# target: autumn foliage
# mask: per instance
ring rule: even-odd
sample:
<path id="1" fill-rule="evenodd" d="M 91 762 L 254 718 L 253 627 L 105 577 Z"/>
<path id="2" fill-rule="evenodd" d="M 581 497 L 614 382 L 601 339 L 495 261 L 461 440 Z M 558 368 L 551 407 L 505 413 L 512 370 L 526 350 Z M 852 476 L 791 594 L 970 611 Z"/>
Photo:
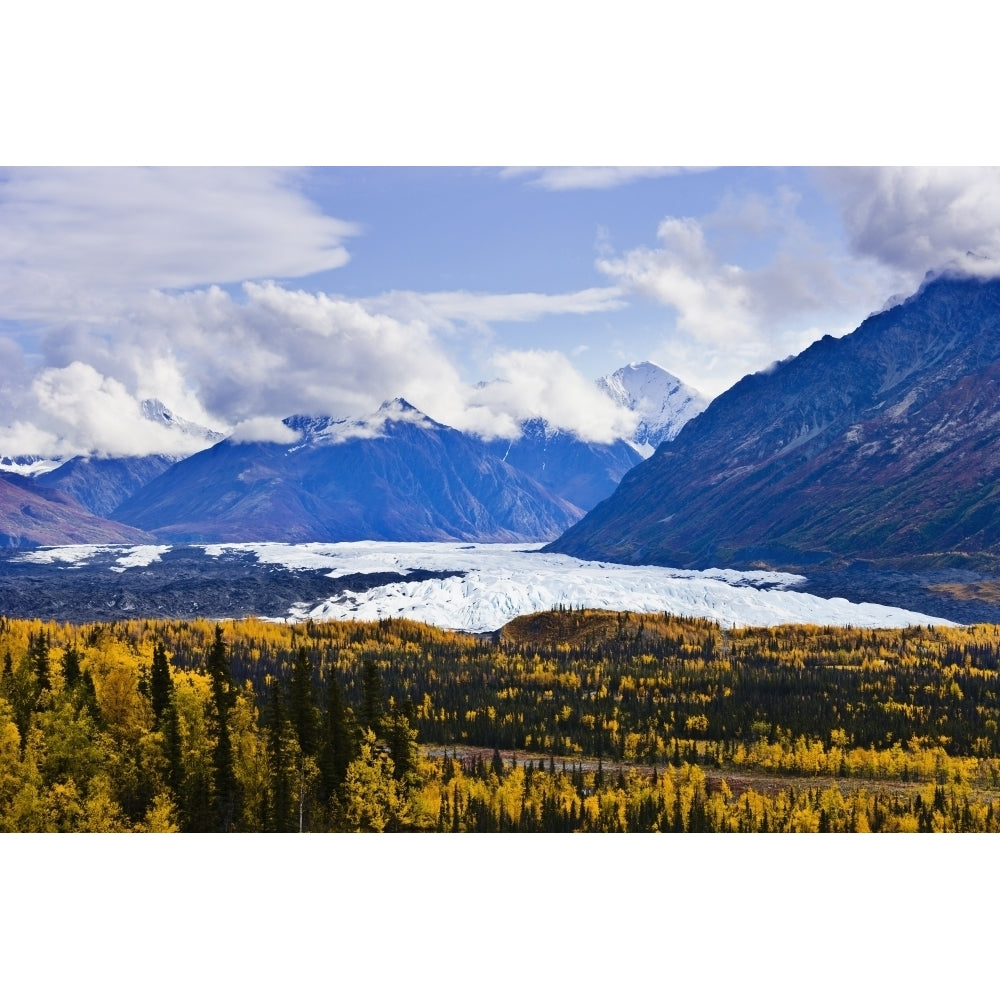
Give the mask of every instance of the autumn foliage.
<path id="1" fill-rule="evenodd" d="M 997 627 L 862 629 L 804 626 L 727 630 L 710 621 L 657 615 L 562 610 L 517 620 L 492 637 L 462 635 L 407 621 L 287 625 L 258 621 L 136 621 L 84 626 L 0 619 L 0 829 L 8 831 L 872 831 L 996 830 L 1000 822 L 1000 631 Z"/>

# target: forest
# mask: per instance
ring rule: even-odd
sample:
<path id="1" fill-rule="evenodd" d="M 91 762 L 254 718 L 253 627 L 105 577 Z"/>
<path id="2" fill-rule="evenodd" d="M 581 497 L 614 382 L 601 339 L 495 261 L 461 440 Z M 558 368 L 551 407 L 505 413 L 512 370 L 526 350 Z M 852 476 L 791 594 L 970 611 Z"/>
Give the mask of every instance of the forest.
<path id="1" fill-rule="evenodd" d="M 728 630 L 709 620 L 561 608 L 515 620 L 492 636 L 465 635 L 401 619 L 372 622 L 281 624 L 262 621 L 133 621 L 85 625 L 0 618 L 0 831 L 190 832 L 864 832 L 996 831 L 1000 826 L 1000 626 L 863 629 L 803 625 Z"/>

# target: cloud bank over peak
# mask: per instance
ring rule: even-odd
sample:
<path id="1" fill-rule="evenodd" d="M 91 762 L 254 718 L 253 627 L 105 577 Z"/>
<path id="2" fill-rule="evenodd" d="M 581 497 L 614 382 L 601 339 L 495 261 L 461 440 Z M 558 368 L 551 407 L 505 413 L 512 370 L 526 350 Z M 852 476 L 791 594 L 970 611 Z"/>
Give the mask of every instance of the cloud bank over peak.
<path id="1" fill-rule="evenodd" d="M 955 268 L 988 276 L 1000 275 L 1000 167 L 856 167 L 852 168 L 826 168 L 819 175 L 836 200 L 853 250 L 906 276 L 910 281 L 919 280 L 927 271 Z"/>
<path id="2" fill-rule="evenodd" d="M 384 401 L 401 396 L 435 420 L 488 438 L 518 436 L 520 421 L 537 416 L 591 440 L 605 440 L 631 430 L 631 414 L 610 405 L 559 351 L 497 351 L 490 364 L 501 380 L 484 387 L 470 386 L 427 322 L 418 319 L 402 320 L 357 302 L 267 282 L 244 282 L 241 300 L 217 286 L 175 293 L 158 291 L 136 298 L 128 315 L 118 318 L 111 330 L 96 326 L 50 331 L 44 349 L 52 363 L 41 368 L 25 390 L 12 385 L 19 422 L 0 426 L 5 452 L 132 454 L 191 452 L 204 445 L 142 418 L 141 400 L 155 397 L 189 420 L 234 433 L 237 440 L 294 441 L 281 420 L 291 414 L 325 415 L 345 419 L 375 412 Z M 502 313 L 508 317 L 545 307 L 544 295 Z"/>
<path id="3" fill-rule="evenodd" d="M 912 293 L 926 272 L 955 266 L 980 275 L 1000 274 L 1000 168 L 725 168 L 597 167 L 468 170 L 108 169 L 0 169 L 0 454 L 184 452 L 197 442 L 142 417 L 141 401 L 156 398 L 186 420 L 248 439 L 289 439 L 282 419 L 293 413 L 353 420 L 400 396 L 436 421 L 488 437 L 517 437 L 521 422 L 535 417 L 594 442 L 631 436 L 635 417 L 595 390 L 593 379 L 631 361 L 651 360 L 710 396 L 827 334 L 845 334 L 892 296 Z"/>

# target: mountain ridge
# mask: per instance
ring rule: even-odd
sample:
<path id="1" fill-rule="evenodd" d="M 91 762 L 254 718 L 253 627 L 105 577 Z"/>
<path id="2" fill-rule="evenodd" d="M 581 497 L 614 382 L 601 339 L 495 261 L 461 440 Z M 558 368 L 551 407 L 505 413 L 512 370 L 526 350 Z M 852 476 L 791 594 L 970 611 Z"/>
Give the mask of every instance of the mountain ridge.
<path id="1" fill-rule="evenodd" d="M 879 560 L 897 565 L 960 564 L 970 551 L 1000 557 L 1000 491 L 991 481 L 1000 468 L 998 394 L 1000 379 L 1000 281 L 944 275 L 927 282 L 916 295 L 866 319 L 853 333 L 838 339 L 827 336 L 764 372 L 748 375 L 717 399 L 642 465 L 625 475 L 617 491 L 550 546 L 551 550 L 586 557 L 704 568 L 711 564 L 801 567 L 830 561 Z"/>
<path id="2" fill-rule="evenodd" d="M 481 441 L 435 421 L 398 398 L 359 422 L 300 416 L 287 418 L 286 425 L 301 433 L 296 443 L 223 441 L 174 465 L 115 510 L 114 517 L 174 542 L 226 541 L 459 540 L 528 541 L 554 537 L 583 513 L 579 508 L 555 496 L 524 474 L 493 456 Z"/>

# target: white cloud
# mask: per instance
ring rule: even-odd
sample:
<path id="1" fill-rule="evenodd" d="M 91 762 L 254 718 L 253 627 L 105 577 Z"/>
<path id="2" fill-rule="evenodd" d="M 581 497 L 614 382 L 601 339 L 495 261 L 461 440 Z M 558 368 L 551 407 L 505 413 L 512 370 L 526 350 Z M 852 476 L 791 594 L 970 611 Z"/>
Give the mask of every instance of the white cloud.
<path id="1" fill-rule="evenodd" d="M 487 412 L 509 415 L 515 422 L 540 417 L 556 428 L 572 432 L 586 440 L 608 443 L 618 437 L 628 438 L 633 434 L 638 419 L 633 413 L 617 405 L 591 381 L 582 376 L 561 352 L 537 350 L 498 352 L 491 361 L 501 378 L 477 388 L 470 400 Z"/>
<path id="2" fill-rule="evenodd" d="M 656 230 L 663 248 L 655 250 L 640 248 L 627 252 L 623 258 L 598 260 L 598 269 L 620 282 L 625 289 L 643 294 L 677 310 L 679 327 L 700 341 L 715 344 L 737 341 L 750 335 L 752 328 L 749 316 L 751 293 L 747 274 L 739 267 L 717 261 L 707 243 L 701 224 L 696 219 L 667 217 Z"/>
<path id="3" fill-rule="evenodd" d="M 1000 274 L 1000 167 L 856 167 L 824 169 L 818 173 L 838 201 L 852 249 L 904 274 L 910 282 L 917 281 L 929 270 L 964 264 L 977 273 Z M 968 252 L 991 259 L 992 263 L 966 259 Z"/>
<path id="4" fill-rule="evenodd" d="M 621 289 L 669 307 L 675 312 L 674 333 L 665 333 L 663 347 L 652 359 L 712 396 L 735 382 L 739 377 L 805 348 L 819 333 L 845 333 L 895 290 L 887 271 L 875 269 L 844 256 L 810 230 L 797 215 L 798 195 L 780 188 L 772 197 L 755 193 L 724 196 L 715 211 L 701 218 L 667 216 L 657 228 L 659 247 L 637 247 L 618 256 L 604 255 L 595 262 L 598 270 L 617 281 Z"/>
<path id="5" fill-rule="evenodd" d="M 505 167 L 501 172 L 501 176 L 509 179 L 526 178 L 530 184 L 552 190 L 609 189 L 640 180 L 708 170 L 712 167 L 665 166 L 588 166 L 535 167 Z"/>
<path id="6" fill-rule="evenodd" d="M 5 451 L 10 454 L 38 451 L 66 457 L 77 454 L 136 455 L 155 453 L 188 454 L 205 446 L 204 438 L 145 418 L 139 401 L 122 382 L 102 374 L 90 365 L 79 361 L 62 368 L 45 368 L 36 375 L 21 402 L 21 413 L 26 417 L 1 430 Z"/>
<path id="7" fill-rule="evenodd" d="M 551 294 L 530 292 L 497 294 L 460 291 L 421 293 L 410 291 L 393 291 L 363 301 L 365 305 L 406 321 L 419 320 L 434 328 L 453 329 L 453 323 L 464 323 L 483 330 L 494 322 L 529 322 L 551 315 L 580 315 L 621 309 L 626 305 L 621 290 L 613 286 L 588 288 L 576 292 Z"/>
<path id="8" fill-rule="evenodd" d="M 417 318 L 402 319 L 374 309 L 371 303 L 284 288 L 273 282 L 246 282 L 243 302 L 218 287 L 171 293 L 157 291 L 132 299 L 129 312 L 105 326 L 78 325 L 51 331 L 43 342 L 47 364 L 34 378 L 28 403 L 15 409 L 22 424 L 17 440 L 63 454 L 90 452 L 121 454 L 193 450 L 192 442 L 179 443 L 140 417 L 139 399 L 159 397 L 179 416 L 220 430 L 233 429 L 240 440 L 290 440 L 280 418 L 296 413 L 352 418 L 375 412 L 383 401 L 402 396 L 434 420 L 487 437 L 516 435 L 519 420 L 541 415 L 557 426 L 600 440 L 631 426 L 563 356 L 553 352 L 499 352 L 493 360 L 494 371 L 515 384 L 486 391 L 468 386 L 429 323 Z M 593 289 L 567 295 L 473 296 L 463 293 L 403 297 L 405 302 L 428 301 L 436 323 L 447 315 L 463 322 L 525 318 L 543 313 L 611 308 L 623 302 L 618 290 Z"/>
<path id="9" fill-rule="evenodd" d="M 241 421 L 234 429 L 228 438 L 235 443 L 268 442 L 283 444 L 291 444 L 299 440 L 299 433 L 285 425 L 280 418 L 268 417 L 256 417 Z"/>
<path id="10" fill-rule="evenodd" d="M 342 243 L 359 228 L 326 215 L 297 190 L 298 172 L 277 169 L 181 168 L 53 168 L 8 170 L 0 174 L 0 293 L 7 318 L 103 321 L 120 313 L 123 296 L 153 289 L 177 289 L 256 278 L 301 276 L 343 266 L 349 257 Z"/>

